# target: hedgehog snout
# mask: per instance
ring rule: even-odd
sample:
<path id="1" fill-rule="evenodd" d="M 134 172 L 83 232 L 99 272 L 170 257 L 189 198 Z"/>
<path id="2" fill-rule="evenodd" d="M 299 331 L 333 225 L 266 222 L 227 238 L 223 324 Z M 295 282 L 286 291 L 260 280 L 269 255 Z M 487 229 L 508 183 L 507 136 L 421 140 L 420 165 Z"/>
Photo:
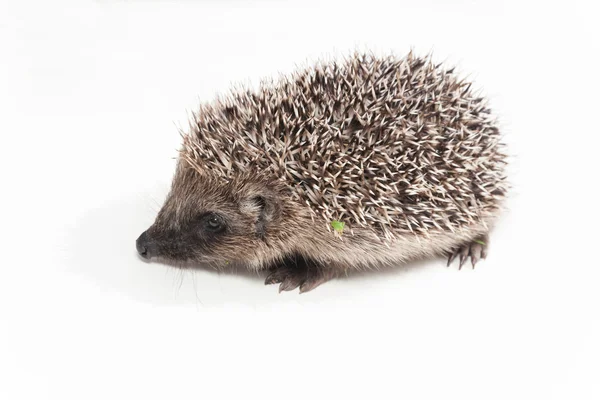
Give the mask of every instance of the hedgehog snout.
<path id="1" fill-rule="evenodd" d="M 138 238 L 136 241 L 136 248 L 140 256 L 146 259 L 149 259 L 157 255 L 157 249 L 156 245 L 152 243 L 148 236 L 147 231 L 144 231 Z"/>

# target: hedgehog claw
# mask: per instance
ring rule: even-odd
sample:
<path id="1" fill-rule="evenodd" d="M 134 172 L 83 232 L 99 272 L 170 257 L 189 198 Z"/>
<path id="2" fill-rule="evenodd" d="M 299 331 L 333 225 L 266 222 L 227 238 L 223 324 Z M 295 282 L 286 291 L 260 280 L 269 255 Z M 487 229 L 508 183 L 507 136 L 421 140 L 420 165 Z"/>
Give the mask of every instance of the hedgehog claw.
<path id="1" fill-rule="evenodd" d="M 333 274 L 327 273 L 322 269 L 314 265 L 309 265 L 306 261 L 302 260 L 283 264 L 279 266 L 268 275 L 265 280 L 266 285 L 280 283 L 279 292 L 286 291 L 290 291 L 299 288 L 299 293 L 305 293 L 313 289 L 332 278 Z"/>
<path id="2" fill-rule="evenodd" d="M 267 276 L 265 280 L 265 285 L 275 284 L 278 283 L 282 283 L 284 279 L 283 271 L 282 271 L 278 269 L 274 271 Z"/>
<path id="3" fill-rule="evenodd" d="M 448 260 L 447 267 L 453 262 L 456 257 L 460 255 L 459 260 L 459 271 L 470 257 L 473 270 L 478 261 L 487 257 L 487 235 L 479 238 L 470 243 L 456 249 L 450 253 Z"/>
<path id="4" fill-rule="evenodd" d="M 455 251 L 451 253 L 448 259 L 447 266 L 448 268 L 457 256 L 458 256 L 459 252 L 460 251 Z"/>
<path id="5" fill-rule="evenodd" d="M 268 285 L 277 283 L 281 283 L 281 279 L 277 277 L 273 276 L 273 274 L 272 274 L 268 276 L 267 277 L 265 280 L 265 285 Z"/>
<path id="6" fill-rule="evenodd" d="M 300 285 L 299 290 L 299 294 L 305 293 L 314 289 L 323 283 L 327 282 L 332 277 L 322 273 L 316 273 L 309 277 Z"/>
<path id="7" fill-rule="evenodd" d="M 303 283 L 302 279 L 297 276 L 292 276 L 287 278 L 280 284 L 279 289 L 279 294 L 283 291 L 289 291 L 293 290 L 297 288 Z"/>
<path id="8" fill-rule="evenodd" d="M 482 244 L 478 242 L 473 242 L 470 247 L 470 251 L 472 267 L 474 269 L 477 262 L 480 260 L 483 249 L 483 245 Z"/>
<path id="9" fill-rule="evenodd" d="M 305 276 L 305 271 L 301 266 L 284 264 L 278 267 L 267 276 L 265 280 L 265 285 L 276 284 L 280 284 L 279 288 L 279 292 L 286 291 L 290 291 L 300 286 L 304 281 L 303 276 Z"/>

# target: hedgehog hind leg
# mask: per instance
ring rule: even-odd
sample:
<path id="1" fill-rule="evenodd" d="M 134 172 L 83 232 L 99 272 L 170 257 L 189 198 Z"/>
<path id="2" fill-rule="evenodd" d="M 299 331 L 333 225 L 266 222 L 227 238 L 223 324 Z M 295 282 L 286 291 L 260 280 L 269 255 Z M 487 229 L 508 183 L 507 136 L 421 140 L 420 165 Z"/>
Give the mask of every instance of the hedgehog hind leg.
<path id="1" fill-rule="evenodd" d="M 273 267 L 265 280 L 265 285 L 274 284 L 280 284 L 279 288 L 279 292 L 286 291 L 290 291 L 299 288 L 299 293 L 304 293 L 314 289 L 324 283 L 333 278 L 335 276 L 331 272 L 312 260 L 308 260 L 302 257 L 290 257 Z"/>
<path id="2" fill-rule="evenodd" d="M 449 254 L 448 258 L 447 267 L 451 264 L 458 255 L 459 257 L 459 271 L 470 257 L 473 269 L 478 261 L 487 257 L 487 250 L 489 239 L 487 234 L 478 237 L 470 242 L 456 248 Z"/>

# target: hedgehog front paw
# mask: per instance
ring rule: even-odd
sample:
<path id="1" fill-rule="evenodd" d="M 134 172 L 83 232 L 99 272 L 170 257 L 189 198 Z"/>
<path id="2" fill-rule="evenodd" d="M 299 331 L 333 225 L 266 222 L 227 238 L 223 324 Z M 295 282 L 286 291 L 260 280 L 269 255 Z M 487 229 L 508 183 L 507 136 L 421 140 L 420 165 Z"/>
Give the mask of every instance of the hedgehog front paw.
<path id="1" fill-rule="evenodd" d="M 277 266 L 266 278 L 265 285 L 280 283 L 279 292 L 286 291 L 290 291 L 299 288 L 299 293 L 304 293 L 314 289 L 321 284 L 329 280 L 334 276 L 327 274 L 318 266 L 304 260 L 294 260 Z"/>
<path id="2" fill-rule="evenodd" d="M 459 271 L 470 256 L 473 269 L 480 259 L 485 259 L 487 255 L 488 237 L 487 235 L 484 235 L 472 241 L 472 242 L 459 247 L 450 253 L 448 260 L 447 267 L 451 264 L 458 255 L 459 257 Z"/>

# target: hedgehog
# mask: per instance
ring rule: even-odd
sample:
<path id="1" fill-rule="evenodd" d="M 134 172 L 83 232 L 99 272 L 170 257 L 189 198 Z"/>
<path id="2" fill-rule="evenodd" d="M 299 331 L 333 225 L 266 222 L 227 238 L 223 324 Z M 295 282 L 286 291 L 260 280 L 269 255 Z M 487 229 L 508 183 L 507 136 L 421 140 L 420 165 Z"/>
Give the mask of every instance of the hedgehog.
<path id="1" fill-rule="evenodd" d="M 152 225 L 135 242 L 140 257 L 211 266 L 240 265 L 253 271 L 266 271 L 265 284 L 279 284 L 279 291 L 309 291 L 328 280 L 353 271 L 396 266 L 418 259 L 447 256 L 449 266 L 458 255 L 460 269 L 469 258 L 473 266 L 486 255 L 490 229 L 500 213 L 508 189 L 505 172 L 506 157 L 497 121 L 485 100 L 472 89 L 472 83 L 458 76 L 454 69 L 433 62 L 431 55 L 420 57 L 411 52 L 401 57 L 356 52 L 336 61 L 321 61 L 274 79 L 265 79 L 256 87 L 235 88 L 193 111 L 188 130 L 180 132 L 183 140 L 170 190 Z"/>

